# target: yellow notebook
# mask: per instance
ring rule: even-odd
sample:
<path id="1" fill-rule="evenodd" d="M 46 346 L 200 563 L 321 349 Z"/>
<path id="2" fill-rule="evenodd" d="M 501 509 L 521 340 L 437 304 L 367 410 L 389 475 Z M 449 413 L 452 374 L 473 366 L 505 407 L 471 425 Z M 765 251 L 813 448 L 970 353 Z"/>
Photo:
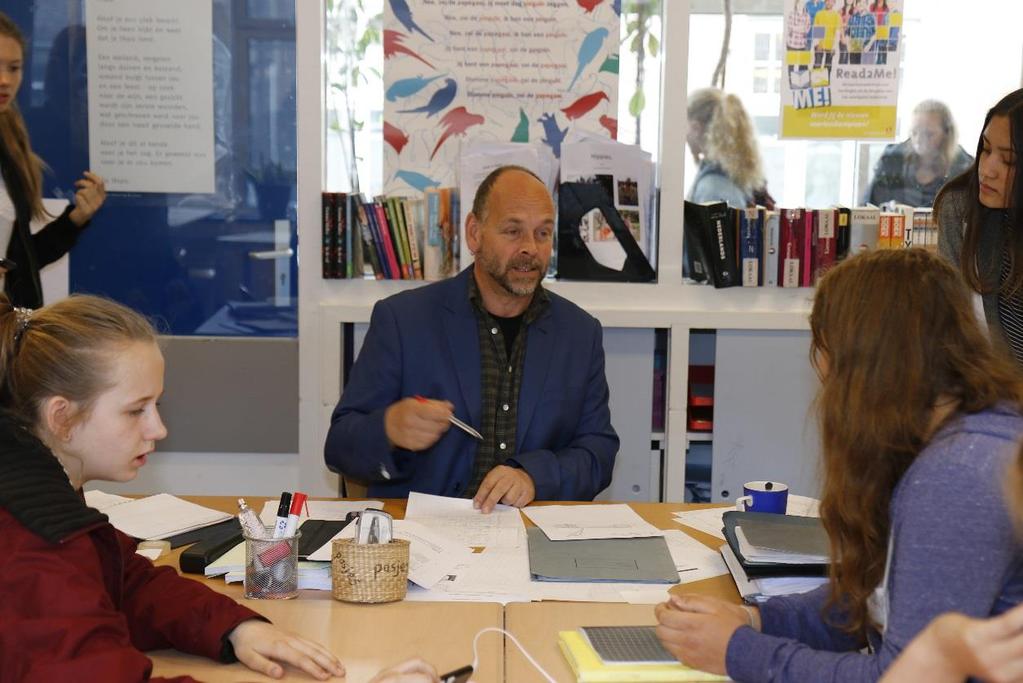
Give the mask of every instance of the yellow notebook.
<path id="1" fill-rule="evenodd" d="M 612 683 L 629 681 L 644 682 L 707 681 L 728 681 L 728 677 L 711 674 L 690 668 L 680 663 L 668 664 L 605 664 L 583 634 L 578 631 L 560 631 L 559 636 L 559 645 L 574 672 L 578 683 Z"/>

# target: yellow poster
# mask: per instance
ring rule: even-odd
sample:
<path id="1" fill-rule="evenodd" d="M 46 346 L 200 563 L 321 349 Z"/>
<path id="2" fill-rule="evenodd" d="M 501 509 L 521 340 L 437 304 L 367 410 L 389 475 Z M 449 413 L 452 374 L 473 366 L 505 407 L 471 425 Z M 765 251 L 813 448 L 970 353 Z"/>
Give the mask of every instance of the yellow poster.
<path id="1" fill-rule="evenodd" d="M 895 135 L 902 25 L 902 0 L 855 0 L 839 3 L 834 0 L 786 0 L 785 29 L 786 58 L 781 97 L 782 138 L 892 139 Z"/>

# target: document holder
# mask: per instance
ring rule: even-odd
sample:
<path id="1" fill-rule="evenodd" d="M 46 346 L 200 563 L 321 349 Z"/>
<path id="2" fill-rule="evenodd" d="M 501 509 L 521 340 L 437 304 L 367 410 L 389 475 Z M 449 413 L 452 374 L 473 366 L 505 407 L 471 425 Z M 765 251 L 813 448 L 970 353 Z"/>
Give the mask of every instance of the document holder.
<path id="1" fill-rule="evenodd" d="M 815 577 L 828 576 L 828 564 L 773 564 L 751 563 L 741 554 L 735 531 L 735 526 L 742 526 L 744 520 L 754 520 L 762 524 L 772 524 L 788 528 L 794 535 L 805 534 L 808 527 L 821 525 L 819 518 L 815 518 L 765 513 L 730 511 L 723 513 L 723 531 L 726 541 L 749 578 L 754 579 L 760 578 L 800 576 Z"/>
<path id="2" fill-rule="evenodd" d="M 330 520 L 308 519 L 300 526 L 301 536 L 299 543 L 299 560 L 306 560 L 308 556 L 328 543 L 336 535 L 349 524 L 352 520 Z"/>
<path id="3" fill-rule="evenodd" d="M 243 541 L 243 535 L 237 519 L 232 519 L 217 528 L 209 528 L 207 534 L 200 540 L 184 550 L 179 557 L 179 569 L 184 573 L 204 575 L 206 567 Z"/>
<path id="4" fill-rule="evenodd" d="M 600 281 L 651 282 L 656 279 L 656 273 L 602 186 L 596 183 L 566 182 L 559 185 L 558 244 L 558 279 L 566 279 Z M 603 265 L 595 259 L 582 238 L 579 229 L 582 220 L 592 209 L 599 209 L 610 226 L 615 237 L 625 251 L 626 260 L 621 271 Z"/>

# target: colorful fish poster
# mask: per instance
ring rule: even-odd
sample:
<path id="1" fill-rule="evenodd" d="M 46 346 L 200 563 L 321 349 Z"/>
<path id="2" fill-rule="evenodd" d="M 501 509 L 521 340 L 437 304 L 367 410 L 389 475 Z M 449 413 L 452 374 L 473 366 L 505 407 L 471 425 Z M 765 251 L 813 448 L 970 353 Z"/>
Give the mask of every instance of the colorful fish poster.
<path id="1" fill-rule="evenodd" d="M 620 0 L 386 0 L 384 23 L 384 157 L 384 193 L 414 194 L 432 187 L 458 186 L 459 153 L 468 140 L 483 143 L 543 143 L 559 158 L 562 141 L 571 129 L 587 130 L 613 138 L 617 127 Z"/>
<path id="2" fill-rule="evenodd" d="M 901 53 L 903 42 L 903 0 L 785 0 L 785 59 L 781 95 L 782 138 L 892 139 L 896 132 L 896 111 Z"/>

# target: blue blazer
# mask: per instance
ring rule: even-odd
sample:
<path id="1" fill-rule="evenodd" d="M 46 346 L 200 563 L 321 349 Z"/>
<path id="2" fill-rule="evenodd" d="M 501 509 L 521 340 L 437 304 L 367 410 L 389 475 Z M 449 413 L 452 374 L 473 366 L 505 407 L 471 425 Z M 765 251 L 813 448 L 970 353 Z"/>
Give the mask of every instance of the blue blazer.
<path id="1" fill-rule="evenodd" d="M 373 309 L 369 331 L 332 418 L 324 449 L 327 467 L 369 485 L 369 495 L 376 497 L 406 497 L 412 491 L 449 496 L 463 496 L 470 483 L 477 442 L 457 428 L 449 429 L 433 447 L 419 453 L 390 447 L 384 430 L 384 411 L 401 398 L 418 395 L 452 402 L 455 414 L 478 428 L 482 417 L 481 362 L 476 314 L 468 296 L 468 280 L 474 269 L 470 266 L 456 277 L 380 300 Z M 537 500 L 589 500 L 609 485 L 619 441 L 610 421 L 601 326 L 597 320 L 566 299 L 549 292 L 550 305 L 526 330 L 526 352 L 519 398 L 514 460 L 533 478 Z"/>

